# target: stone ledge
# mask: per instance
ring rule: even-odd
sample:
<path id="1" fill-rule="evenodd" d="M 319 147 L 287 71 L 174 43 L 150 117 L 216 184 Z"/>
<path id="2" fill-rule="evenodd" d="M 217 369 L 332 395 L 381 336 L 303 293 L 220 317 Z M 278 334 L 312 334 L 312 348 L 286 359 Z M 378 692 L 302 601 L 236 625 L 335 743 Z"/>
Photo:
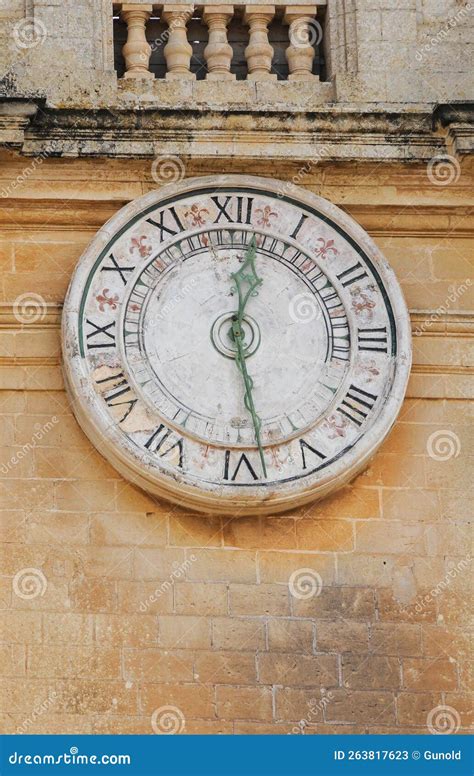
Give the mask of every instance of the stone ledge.
<path id="1" fill-rule="evenodd" d="M 169 155 L 198 158 L 285 159 L 316 162 L 323 160 L 421 161 L 429 159 L 445 150 L 444 138 L 436 136 L 431 129 L 431 113 L 394 114 L 381 111 L 339 110 L 300 111 L 232 109 L 228 110 L 158 108 L 150 106 L 148 110 L 112 110 L 90 111 L 46 109 L 33 120 L 25 133 L 25 141 L 21 150 L 26 156 L 46 153 L 50 156 L 100 156 L 136 158 Z"/>
<path id="2" fill-rule="evenodd" d="M 0 145 L 5 144 L 15 147 L 21 148 L 24 142 L 25 131 L 39 109 L 39 104 L 29 100 L 17 99 L 14 98 L 6 100 L 0 100 Z"/>
<path id="3" fill-rule="evenodd" d="M 311 82 L 303 81 L 235 81 L 181 80 L 167 81 L 163 79 L 145 80 L 119 79 L 117 83 L 117 107 L 122 109 L 149 110 L 167 107 L 175 109 L 181 107 L 186 110 L 229 110 L 238 109 L 244 111 L 252 110 L 258 113 L 268 110 L 313 110 L 317 107 L 333 103 L 335 96 L 333 84 L 316 80 Z"/>
<path id="4" fill-rule="evenodd" d="M 465 109 L 460 123 L 458 109 L 451 115 L 437 108 L 434 115 L 429 107 L 397 112 L 393 106 L 339 105 L 326 103 L 311 111 L 304 105 L 274 104 L 268 105 L 256 98 L 254 106 L 237 104 L 212 108 L 190 102 L 184 107 L 166 105 L 156 106 L 154 93 L 151 103 L 130 104 L 127 109 L 115 108 L 84 111 L 80 109 L 41 108 L 37 101 L 0 99 L 0 143 L 3 125 L 3 143 L 14 143 L 25 156 L 106 157 L 147 158 L 157 154 L 199 158 L 239 158 L 251 160 L 258 158 L 319 162 L 323 160 L 360 161 L 425 161 L 449 150 L 450 137 L 455 137 L 453 152 L 467 155 L 471 146 L 474 123 L 472 110 Z M 237 85 L 243 95 L 272 94 L 282 88 L 289 94 L 305 96 L 300 84 L 254 84 L 242 82 Z M 213 84 L 201 81 L 192 85 L 188 82 L 179 88 L 191 91 L 196 88 L 202 94 L 212 91 Z M 176 91 L 178 85 L 166 83 L 152 88 Z M 123 91 L 134 99 L 135 93 Z M 319 84 L 323 89 L 331 84 Z"/>
<path id="5" fill-rule="evenodd" d="M 435 108 L 433 115 L 433 125 L 435 129 L 440 129 L 446 131 L 446 144 L 451 153 L 460 157 L 474 153 L 474 103 L 455 103 L 452 105 L 440 105 Z"/>

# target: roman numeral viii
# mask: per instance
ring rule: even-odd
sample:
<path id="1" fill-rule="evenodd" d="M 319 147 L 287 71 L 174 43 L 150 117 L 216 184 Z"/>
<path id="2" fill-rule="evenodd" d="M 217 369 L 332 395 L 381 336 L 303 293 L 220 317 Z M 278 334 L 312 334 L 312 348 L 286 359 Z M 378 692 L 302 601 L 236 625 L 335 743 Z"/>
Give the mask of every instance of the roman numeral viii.
<path id="1" fill-rule="evenodd" d="M 367 351 L 388 352 L 388 340 L 386 327 L 380 327 L 376 328 L 358 328 L 358 349 L 361 351 Z"/>
<path id="2" fill-rule="evenodd" d="M 347 392 L 345 398 L 337 408 L 337 411 L 345 416 L 358 426 L 361 426 L 376 402 L 378 396 L 359 388 L 352 384 Z"/>
<path id="3" fill-rule="evenodd" d="M 107 405 L 112 408 L 117 407 L 124 407 L 118 412 L 123 413 L 119 419 L 119 423 L 125 421 L 132 411 L 137 402 L 137 399 L 130 386 L 123 372 L 118 373 L 96 381 L 96 383 L 103 391 L 103 397 Z"/>

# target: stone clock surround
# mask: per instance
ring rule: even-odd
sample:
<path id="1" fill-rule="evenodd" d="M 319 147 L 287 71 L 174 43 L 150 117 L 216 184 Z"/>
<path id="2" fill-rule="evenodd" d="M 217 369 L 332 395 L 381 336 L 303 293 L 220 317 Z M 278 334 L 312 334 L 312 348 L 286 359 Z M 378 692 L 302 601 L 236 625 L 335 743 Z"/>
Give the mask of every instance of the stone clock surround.
<path id="1" fill-rule="evenodd" d="M 123 475 L 139 486 L 182 505 L 211 514 L 273 514 L 324 496 L 353 478 L 366 466 L 389 431 L 396 417 L 404 397 L 411 361 L 411 348 L 408 317 L 403 297 L 393 272 L 368 235 L 350 218 L 328 201 L 285 183 L 285 195 L 296 194 L 300 201 L 317 210 L 344 230 L 375 262 L 385 284 L 389 288 L 397 331 L 398 353 L 392 389 L 379 415 L 363 440 L 345 454 L 343 467 L 334 474 L 322 473 L 316 488 L 312 486 L 290 497 L 286 494 L 272 493 L 269 498 L 257 503 L 254 496 L 236 497 L 226 501 L 211 499 L 206 493 L 181 482 L 178 487 L 163 480 L 158 488 L 135 455 L 124 452 L 121 432 L 109 427 L 107 433 L 98 430 L 97 417 L 91 411 L 97 396 L 84 378 L 77 360 L 77 322 L 78 300 L 86 276 L 101 250 L 105 248 L 114 234 L 128 224 L 131 219 L 165 198 L 169 200 L 194 187 L 238 185 L 264 189 L 281 195 L 281 183 L 264 178 L 222 175 L 188 180 L 171 185 L 133 201 L 105 224 L 84 254 L 73 278 L 65 307 L 63 322 L 63 343 L 65 376 L 76 417 L 84 430 L 95 445 Z"/>

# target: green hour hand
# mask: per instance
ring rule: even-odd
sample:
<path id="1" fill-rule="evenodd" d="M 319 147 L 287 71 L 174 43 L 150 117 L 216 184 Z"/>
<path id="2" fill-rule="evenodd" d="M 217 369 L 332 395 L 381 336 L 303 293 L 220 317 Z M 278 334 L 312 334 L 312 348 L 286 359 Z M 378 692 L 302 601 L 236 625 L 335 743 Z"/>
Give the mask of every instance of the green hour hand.
<path id="1" fill-rule="evenodd" d="M 253 381 L 247 370 L 246 361 L 248 345 L 244 341 L 244 331 L 242 327 L 246 305 L 251 296 L 256 296 L 263 281 L 257 274 L 255 266 L 256 248 L 255 236 L 253 236 L 242 265 L 238 271 L 232 275 L 238 295 L 238 308 L 232 319 L 231 337 L 236 346 L 235 360 L 243 377 L 245 390 L 244 403 L 252 418 L 256 441 L 259 451 L 264 476 L 267 476 L 266 467 L 260 433 L 261 427 L 261 420 L 256 411 L 253 399 Z"/>

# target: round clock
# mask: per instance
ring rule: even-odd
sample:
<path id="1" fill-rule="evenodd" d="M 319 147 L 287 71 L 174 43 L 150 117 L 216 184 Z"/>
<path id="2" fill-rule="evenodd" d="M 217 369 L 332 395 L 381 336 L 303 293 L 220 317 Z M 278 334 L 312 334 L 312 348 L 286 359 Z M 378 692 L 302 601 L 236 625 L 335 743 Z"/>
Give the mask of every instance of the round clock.
<path id="1" fill-rule="evenodd" d="M 189 179 L 143 196 L 123 208 L 100 230 L 80 260 L 70 284 L 63 315 L 63 350 L 66 381 L 77 420 L 96 447 L 124 476 L 151 493 L 199 511 L 231 515 L 279 513 L 323 496 L 354 477 L 369 461 L 393 424 L 403 399 L 411 362 L 410 328 L 406 307 L 394 274 L 367 234 L 348 216 L 326 200 L 276 180 L 228 175 Z"/>

